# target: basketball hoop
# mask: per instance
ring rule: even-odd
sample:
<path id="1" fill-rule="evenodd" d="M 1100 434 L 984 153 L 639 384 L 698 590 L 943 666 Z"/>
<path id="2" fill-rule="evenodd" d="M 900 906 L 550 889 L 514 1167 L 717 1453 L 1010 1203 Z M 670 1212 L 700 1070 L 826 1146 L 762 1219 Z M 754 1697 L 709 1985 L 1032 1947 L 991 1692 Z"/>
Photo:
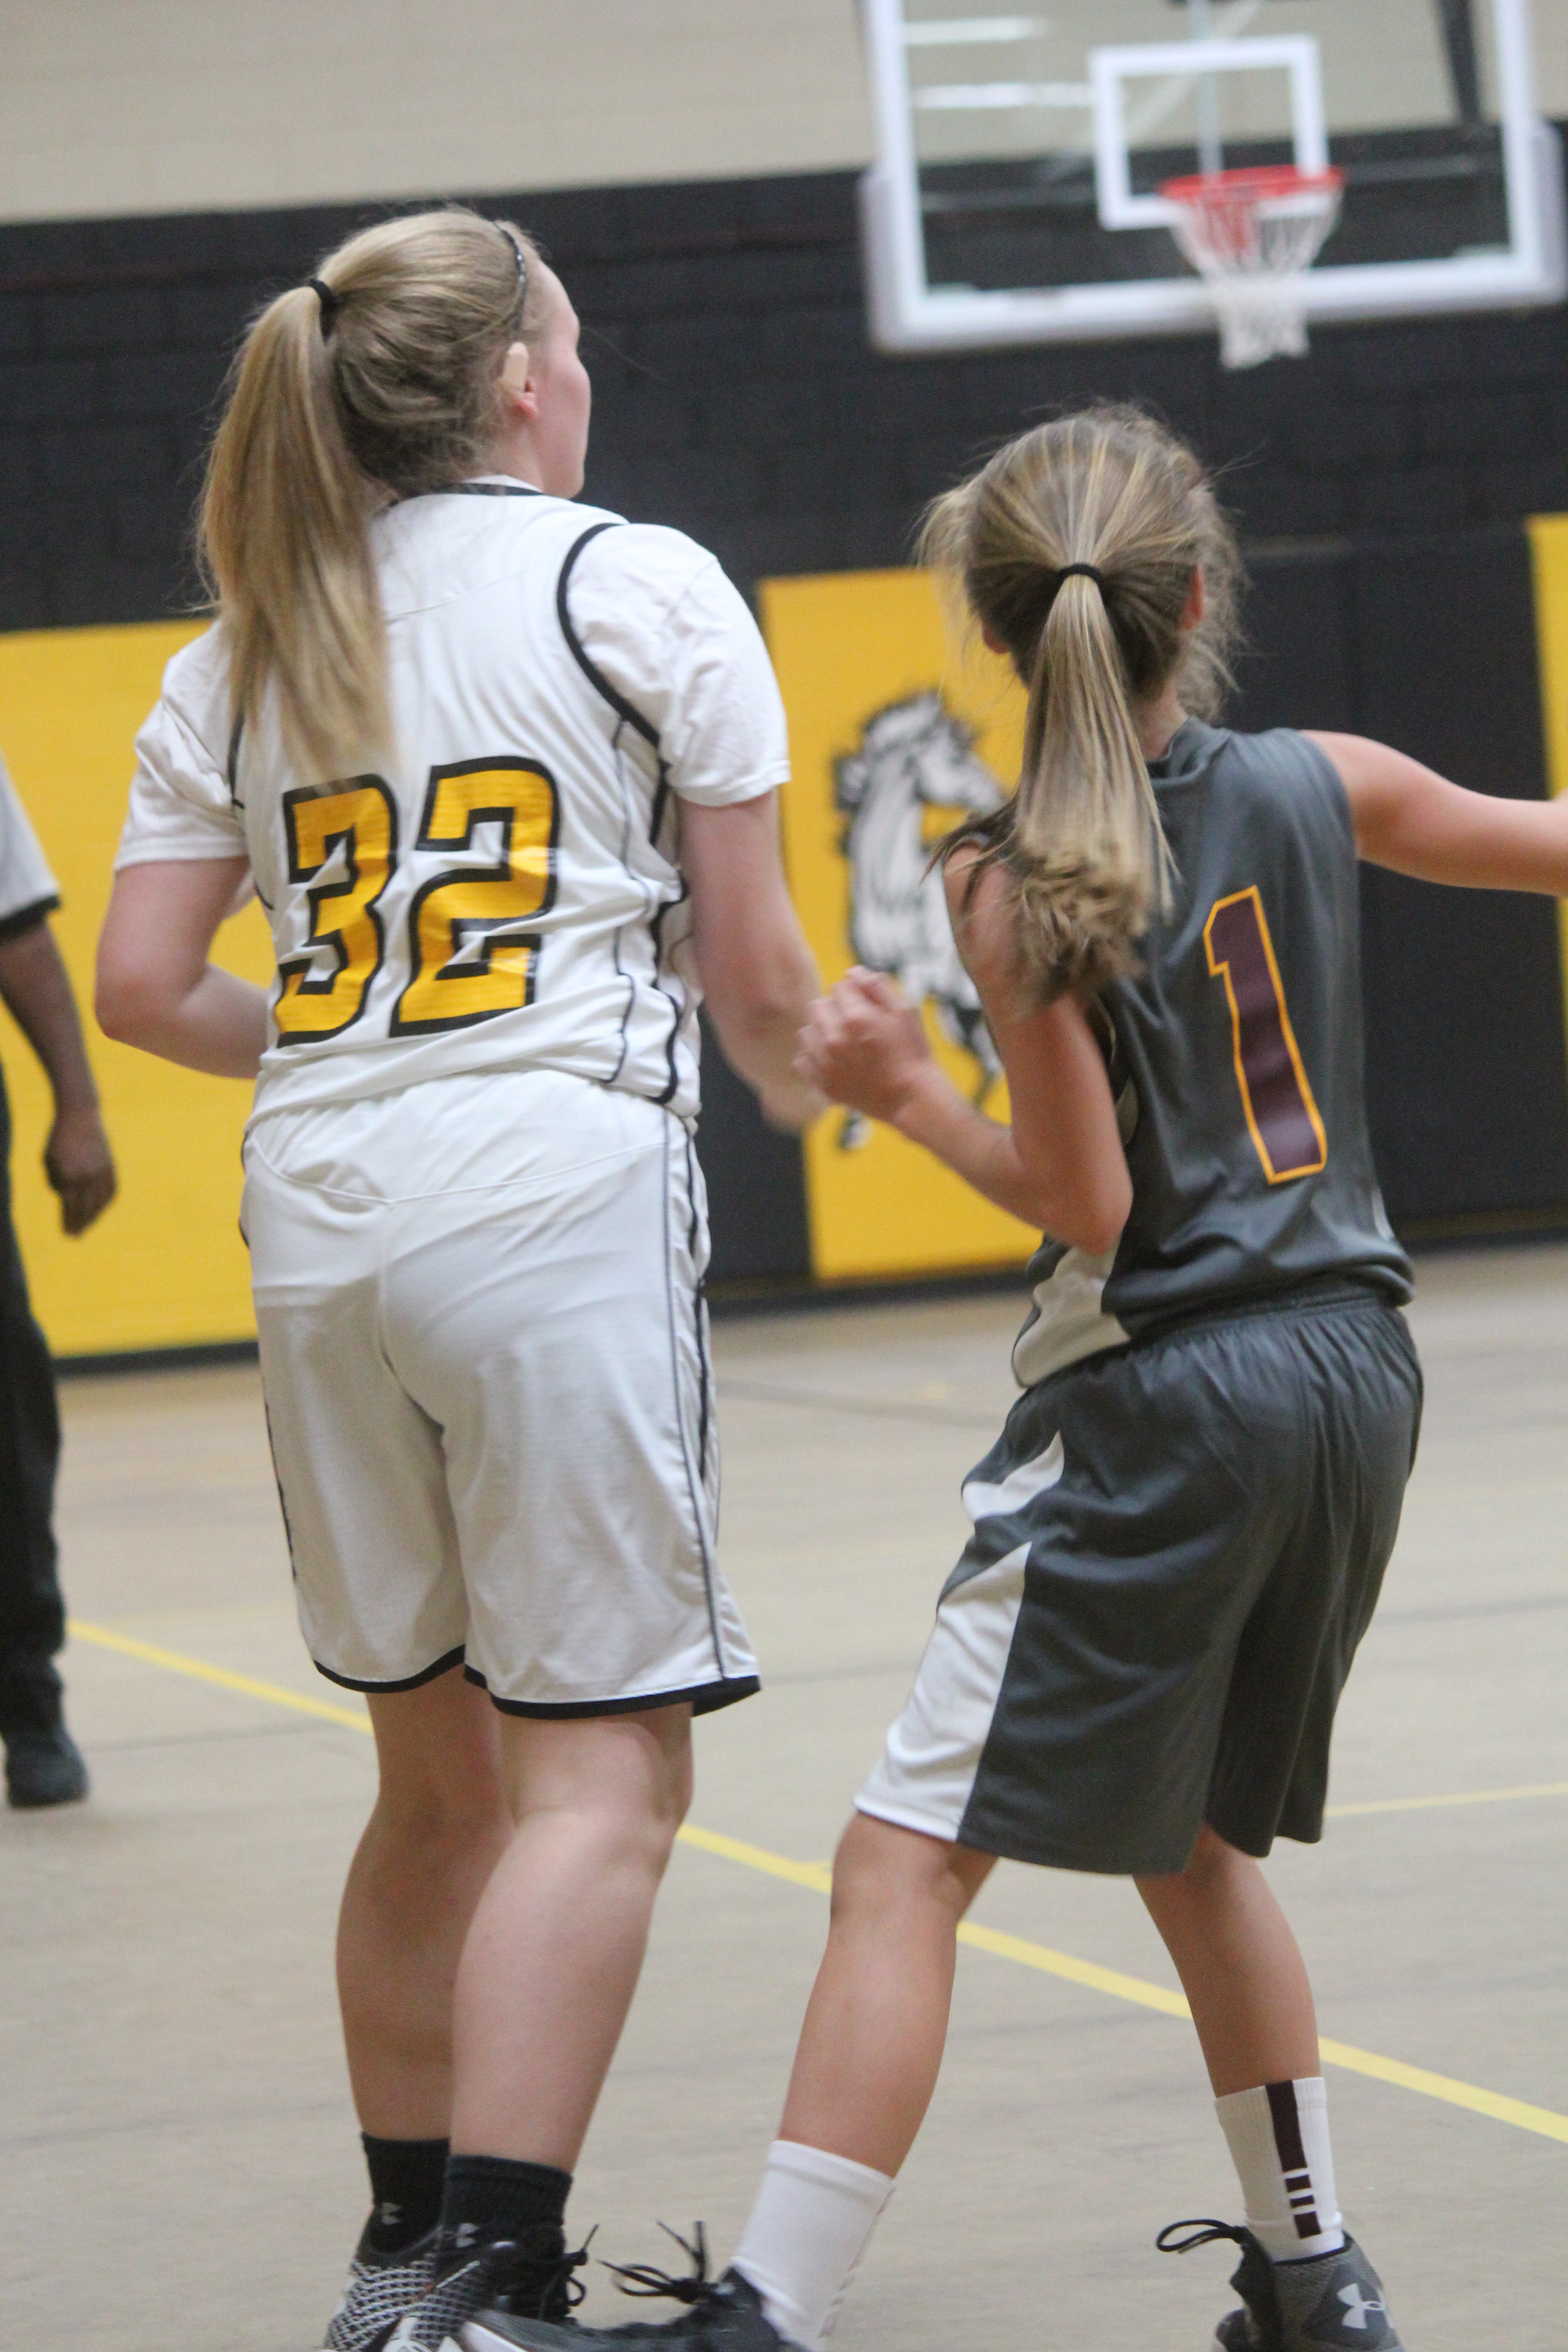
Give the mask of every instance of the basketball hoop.
<path id="1" fill-rule="evenodd" d="M 1202 274 L 1213 293 L 1221 328 L 1223 364 L 1231 369 L 1250 367 L 1276 355 L 1302 355 L 1308 351 L 1303 279 L 1339 217 L 1344 173 L 1336 167 L 1307 172 L 1289 165 L 1236 170 L 1174 179 L 1163 184 L 1159 194 L 1176 209 L 1171 231 L 1186 260 Z"/>

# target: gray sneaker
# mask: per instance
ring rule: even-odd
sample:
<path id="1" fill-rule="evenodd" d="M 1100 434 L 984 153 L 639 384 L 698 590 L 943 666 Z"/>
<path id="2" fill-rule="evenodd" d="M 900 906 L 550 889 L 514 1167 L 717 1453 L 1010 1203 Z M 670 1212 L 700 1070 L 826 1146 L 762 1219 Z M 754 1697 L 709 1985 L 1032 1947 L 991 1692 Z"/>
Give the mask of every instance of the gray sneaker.
<path id="1" fill-rule="evenodd" d="M 399 2322 L 427 2293 L 436 2276 L 439 2230 L 433 2229 L 413 2245 L 390 2254 L 380 2253 L 363 2238 L 354 2254 L 342 2300 L 325 2333 L 323 2352 L 381 2352 Z"/>
<path id="2" fill-rule="evenodd" d="M 1241 2248 L 1241 2259 L 1230 2281 L 1244 2305 L 1219 2323 L 1214 2341 L 1215 2352 L 1404 2352 L 1388 2311 L 1382 2284 L 1363 2252 L 1350 2237 L 1333 2252 L 1288 2263 L 1274 2263 L 1250 2231 L 1211 2221 L 1194 2221 L 1169 2225 L 1155 2241 L 1160 2251 L 1183 2253 L 1220 2239 L 1229 2239 Z"/>

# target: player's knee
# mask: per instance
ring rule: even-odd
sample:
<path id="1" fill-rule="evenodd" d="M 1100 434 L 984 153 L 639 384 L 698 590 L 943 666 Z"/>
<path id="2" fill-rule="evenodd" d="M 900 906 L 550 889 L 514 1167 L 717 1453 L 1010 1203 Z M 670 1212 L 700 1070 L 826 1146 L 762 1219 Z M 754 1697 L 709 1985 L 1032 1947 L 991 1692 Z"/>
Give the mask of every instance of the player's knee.
<path id="1" fill-rule="evenodd" d="M 961 1916 L 973 1895 L 988 1864 L 947 1842 L 857 1812 L 840 1840 L 833 1868 L 833 1913 L 836 1921 L 846 1925 L 869 1914 L 884 1912 L 909 1901 L 941 1903 Z M 977 1865 L 973 1873 L 965 1866 L 970 1860 Z"/>

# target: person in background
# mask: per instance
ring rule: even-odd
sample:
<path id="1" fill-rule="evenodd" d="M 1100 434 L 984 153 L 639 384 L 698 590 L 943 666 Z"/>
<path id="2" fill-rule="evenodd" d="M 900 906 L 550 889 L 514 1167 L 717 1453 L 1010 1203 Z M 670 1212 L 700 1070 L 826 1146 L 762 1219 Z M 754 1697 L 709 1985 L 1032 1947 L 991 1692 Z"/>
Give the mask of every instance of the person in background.
<path id="1" fill-rule="evenodd" d="M 86 1766 L 64 1723 L 62 1683 L 53 1659 L 65 1642 L 65 1619 L 52 1524 L 59 1433 L 53 1367 L 47 1341 L 33 1316 L 10 1208 L 10 1109 L 0 1077 L 0 1739 L 5 1745 L 6 1796 L 12 1807 L 37 1808 L 80 1800 L 89 1789 Z M 114 1197 L 116 1178 L 71 985 L 47 918 L 59 904 L 58 889 L 5 766 L 0 762 L 0 997 L 42 1063 L 52 1087 L 55 1116 L 43 1159 L 47 1180 L 60 1198 L 63 1230 L 77 1236 L 93 1223 Z"/>

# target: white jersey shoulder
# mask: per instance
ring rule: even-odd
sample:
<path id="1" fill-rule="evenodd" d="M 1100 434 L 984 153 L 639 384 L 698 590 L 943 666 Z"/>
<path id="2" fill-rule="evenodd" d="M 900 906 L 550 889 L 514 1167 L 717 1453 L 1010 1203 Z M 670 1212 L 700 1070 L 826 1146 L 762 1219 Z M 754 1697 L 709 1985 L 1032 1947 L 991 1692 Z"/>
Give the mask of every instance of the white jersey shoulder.
<path id="1" fill-rule="evenodd" d="M 271 926 L 279 969 L 258 1109 L 364 1098 L 427 1078 L 491 1068 L 551 1067 L 638 1094 L 690 1116 L 698 1101 L 697 990 L 679 854 L 679 802 L 722 804 L 773 788 L 787 773 L 782 707 L 755 622 L 711 556 L 679 531 L 642 526 L 492 477 L 395 507 L 374 526 L 377 570 L 387 628 L 395 751 L 363 772 L 321 784 L 294 772 L 271 714 L 233 734 L 224 636 L 216 628 L 176 655 L 138 745 L 139 763 L 120 862 L 245 854 Z"/>

